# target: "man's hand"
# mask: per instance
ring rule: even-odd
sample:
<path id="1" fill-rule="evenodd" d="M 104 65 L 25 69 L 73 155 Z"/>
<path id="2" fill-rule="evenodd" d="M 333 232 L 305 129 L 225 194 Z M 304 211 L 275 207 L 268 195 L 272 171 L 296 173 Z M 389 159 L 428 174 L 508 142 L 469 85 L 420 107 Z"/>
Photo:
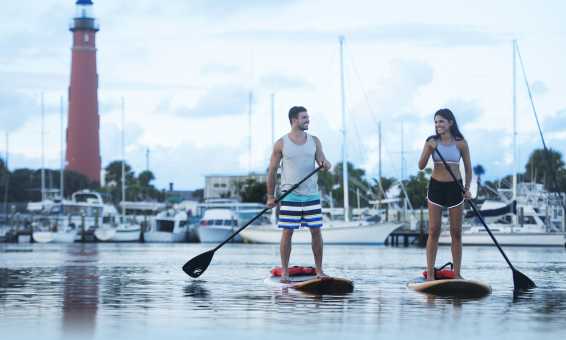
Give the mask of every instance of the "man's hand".
<path id="1" fill-rule="evenodd" d="M 473 197 L 472 196 L 469 189 L 465 188 L 464 198 L 468 200 L 469 200 Z"/>
<path id="2" fill-rule="evenodd" d="M 332 165 L 331 164 L 328 160 L 324 160 L 321 162 L 317 162 L 319 166 L 322 166 L 323 168 L 323 170 L 327 171 L 331 169 Z"/>
<path id="3" fill-rule="evenodd" d="M 266 207 L 272 208 L 276 206 L 275 199 L 276 198 L 272 195 L 268 195 L 266 205 L 268 206 Z"/>

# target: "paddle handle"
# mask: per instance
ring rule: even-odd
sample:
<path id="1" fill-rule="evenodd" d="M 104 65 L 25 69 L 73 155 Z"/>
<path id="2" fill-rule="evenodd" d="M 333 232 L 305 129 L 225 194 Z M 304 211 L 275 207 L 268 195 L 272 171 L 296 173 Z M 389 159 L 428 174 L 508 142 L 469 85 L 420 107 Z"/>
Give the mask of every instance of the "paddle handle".
<path id="1" fill-rule="evenodd" d="M 212 251 L 214 252 L 231 240 L 244 229 L 255 221 L 266 212 L 273 208 L 266 207 L 259 213 L 253 218 L 244 225 L 237 230 L 221 243 L 215 247 Z M 305 177 L 302 180 L 295 184 L 287 191 L 275 200 L 275 203 L 277 203 L 284 199 L 288 195 L 316 173 L 324 167 L 321 165 L 312 171 Z"/>
<path id="2" fill-rule="evenodd" d="M 472 209 L 479 219 L 493 241 L 497 247 L 512 270 L 516 270 L 515 269 L 508 258 L 489 228 L 478 210 L 472 200 L 468 200 L 468 203 L 471 205 Z M 437 154 L 455 182 L 461 190 L 464 195 L 466 191 L 463 186 L 458 180 L 452 170 L 446 162 L 444 158 L 437 148 L 433 149 Z"/>

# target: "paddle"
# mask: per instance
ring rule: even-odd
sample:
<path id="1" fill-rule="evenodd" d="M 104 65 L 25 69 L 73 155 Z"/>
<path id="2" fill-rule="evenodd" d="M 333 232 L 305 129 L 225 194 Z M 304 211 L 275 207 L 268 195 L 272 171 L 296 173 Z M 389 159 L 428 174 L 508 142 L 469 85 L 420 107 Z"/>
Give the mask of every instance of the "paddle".
<path id="1" fill-rule="evenodd" d="M 468 200 L 468 202 L 488 233 L 491 238 L 503 256 L 505 260 L 513 272 L 513 276 L 514 290 L 517 291 L 527 290 L 536 287 L 536 284 L 532 280 L 522 273 L 515 269 L 494 236 L 476 207 L 472 200 Z M 461 183 L 459 182 L 454 174 L 437 148 L 433 149 L 437 154 L 455 182 L 456 182 L 462 192 L 465 194 L 465 191 Z"/>
<path id="2" fill-rule="evenodd" d="M 210 263 L 215 252 L 225 244 L 228 242 L 244 229 L 251 224 L 271 208 L 267 207 L 259 213 L 225 240 L 214 248 L 193 258 L 186 263 L 182 268 L 184 272 L 193 278 L 197 278 L 206 270 Z M 307 176 L 297 183 L 275 200 L 275 204 L 279 202 L 293 191 L 300 185 L 322 168 L 322 165 L 310 172 Z"/>

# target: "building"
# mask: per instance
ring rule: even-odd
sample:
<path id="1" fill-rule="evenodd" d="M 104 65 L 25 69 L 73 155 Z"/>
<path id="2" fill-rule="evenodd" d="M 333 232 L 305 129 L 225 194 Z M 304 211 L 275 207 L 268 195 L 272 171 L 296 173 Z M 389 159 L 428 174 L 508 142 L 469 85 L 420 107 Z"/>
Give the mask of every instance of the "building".
<path id="1" fill-rule="evenodd" d="M 240 198 L 240 189 L 242 184 L 247 182 L 250 179 L 260 183 L 265 183 L 267 178 L 266 174 L 251 173 L 251 174 L 232 175 L 228 174 L 213 174 L 205 176 L 205 180 L 204 199 L 221 198 Z"/>
<path id="2" fill-rule="evenodd" d="M 98 24 L 93 14 L 93 5 L 91 0 L 76 0 L 76 12 L 69 29 L 73 34 L 73 39 L 71 65 L 71 73 L 69 90 L 68 115 L 68 122 L 66 138 L 67 142 L 66 155 L 67 169 L 83 174 L 93 181 L 100 183 L 101 165 L 99 138 L 99 120 L 97 90 L 98 86 L 98 78 L 96 62 L 96 52 L 95 35 L 99 29 Z"/>

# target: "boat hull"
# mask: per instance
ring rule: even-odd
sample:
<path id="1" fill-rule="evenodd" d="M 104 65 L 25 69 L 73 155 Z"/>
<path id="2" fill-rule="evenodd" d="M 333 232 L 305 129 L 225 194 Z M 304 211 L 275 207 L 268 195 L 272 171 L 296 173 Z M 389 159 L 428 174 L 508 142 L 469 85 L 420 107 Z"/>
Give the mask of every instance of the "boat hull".
<path id="1" fill-rule="evenodd" d="M 144 242 L 153 243 L 164 243 L 181 242 L 185 241 L 186 236 L 185 232 L 181 233 L 177 233 L 157 231 L 150 231 L 144 233 Z"/>
<path id="2" fill-rule="evenodd" d="M 32 232 L 32 237 L 35 242 L 40 243 L 73 243 L 75 239 L 77 232 L 60 232 L 42 231 Z"/>
<path id="3" fill-rule="evenodd" d="M 111 241 L 114 242 L 133 242 L 140 241 L 141 237 L 141 226 L 137 224 L 124 224 L 116 226 L 116 232 Z"/>
<path id="4" fill-rule="evenodd" d="M 205 226 L 207 227 L 198 226 L 197 231 L 198 237 L 201 243 L 218 243 L 222 242 L 232 235 L 236 229 L 229 227 L 225 227 Z M 242 242 L 242 239 L 240 235 L 237 235 L 230 241 L 235 242 Z"/>
<path id="5" fill-rule="evenodd" d="M 514 233 L 493 233 L 499 244 L 503 246 L 544 246 L 565 247 L 565 233 L 538 233 L 516 232 Z M 486 233 L 462 233 L 462 245 L 493 245 L 494 243 L 490 236 Z M 450 235 L 446 233 L 442 233 L 439 239 L 439 245 L 451 245 L 451 239 Z"/>
<path id="6" fill-rule="evenodd" d="M 323 239 L 325 244 L 356 244 L 365 245 L 384 244 L 388 235 L 402 225 L 398 223 L 380 223 L 376 224 L 343 226 L 326 226 L 321 229 Z M 246 229 L 241 232 L 242 237 L 245 242 L 256 243 L 279 243 L 281 236 L 281 229 L 273 227 L 266 228 L 254 228 Z M 294 230 L 292 240 L 293 244 L 311 244 L 311 238 L 310 231 L 305 228 Z"/>

